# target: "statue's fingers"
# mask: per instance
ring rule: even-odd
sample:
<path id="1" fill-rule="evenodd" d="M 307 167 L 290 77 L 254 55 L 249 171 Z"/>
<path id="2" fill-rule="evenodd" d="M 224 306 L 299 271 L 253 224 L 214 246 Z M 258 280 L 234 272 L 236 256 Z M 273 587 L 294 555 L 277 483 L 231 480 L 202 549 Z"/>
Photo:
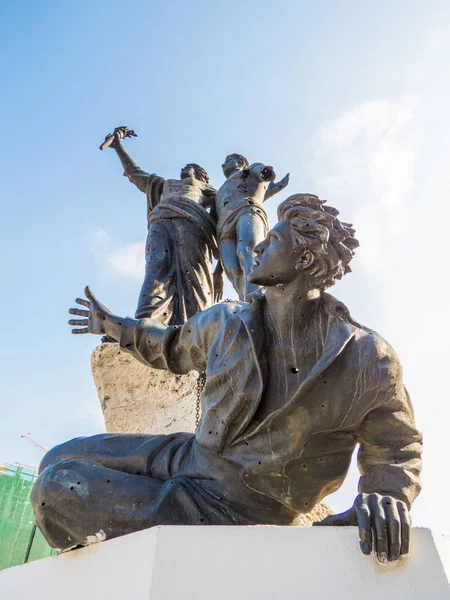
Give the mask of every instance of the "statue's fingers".
<path id="1" fill-rule="evenodd" d="M 387 498 L 383 502 L 384 511 L 385 511 L 388 536 L 388 559 L 391 561 L 395 561 L 400 558 L 401 538 L 401 523 L 398 509 L 395 503 L 391 499 Z"/>
<path id="2" fill-rule="evenodd" d="M 400 554 L 405 555 L 409 553 L 410 541 L 410 536 L 411 524 L 409 512 L 407 507 L 405 503 L 398 501 L 397 506 L 400 517 L 401 525 L 401 543 Z"/>
<path id="3" fill-rule="evenodd" d="M 81 298 L 76 298 L 75 301 L 77 304 L 82 305 L 88 308 L 90 308 L 90 303 L 88 300 Z"/>
<path id="4" fill-rule="evenodd" d="M 98 303 L 98 302 L 95 296 L 91 290 L 89 286 L 86 286 L 84 292 L 86 296 L 91 303 Z"/>
<path id="5" fill-rule="evenodd" d="M 369 507 L 366 499 L 362 499 L 358 504 L 356 510 L 357 521 L 359 529 L 359 533 L 360 545 L 362 552 L 367 555 L 371 554 L 372 548 L 372 533 Z"/>
<path id="6" fill-rule="evenodd" d="M 374 531 L 374 537 L 375 553 L 378 561 L 383 564 L 388 562 L 388 536 L 385 512 L 380 498 L 377 494 L 372 494 L 369 498 L 371 519 Z"/>
<path id="7" fill-rule="evenodd" d="M 72 334 L 84 334 L 89 333 L 89 331 L 87 327 L 86 328 L 78 329 L 73 329 L 71 330 Z"/>
<path id="8" fill-rule="evenodd" d="M 87 317 L 89 316 L 89 311 L 87 310 L 74 308 L 70 308 L 72 309 L 69 309 L 69 314 L 82 316 Z"/>
<path id="9" fill-rule="evenodd" d="M 68 322 L 69 325 L 74 326 L 87 326 L 88 324 L 88 319 L 70 319 Z"/>

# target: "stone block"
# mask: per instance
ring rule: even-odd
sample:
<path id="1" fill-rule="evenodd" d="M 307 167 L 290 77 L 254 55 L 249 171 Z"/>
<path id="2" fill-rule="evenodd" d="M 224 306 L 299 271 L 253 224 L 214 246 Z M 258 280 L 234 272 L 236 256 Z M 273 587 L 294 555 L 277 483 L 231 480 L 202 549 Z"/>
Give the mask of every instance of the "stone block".
<path id="1" fill-rule="evenodd" d="M 77 600 L 90 597 L 107 600 L 242 600 L 331 600 L 445 600 L 450 599 L 450 539 L 427 529 L 413 529 L 411 555 L 395 564 L 379 565 L 373 557 L 364 556 L 359 549 L 357 528 L 301 528 L 262 526 L 252 527 L 205 527 L 191 526 L 154 528 L 0 572 L 1 597 L 10 600 L 23 600 L 30 597 L 36 600 Z"/>

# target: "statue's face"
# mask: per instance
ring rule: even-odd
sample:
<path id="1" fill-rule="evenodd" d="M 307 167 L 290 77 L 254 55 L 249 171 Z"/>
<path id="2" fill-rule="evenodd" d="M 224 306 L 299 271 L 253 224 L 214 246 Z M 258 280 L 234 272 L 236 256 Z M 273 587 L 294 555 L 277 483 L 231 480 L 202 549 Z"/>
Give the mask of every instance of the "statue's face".
<path id="1" fill-rule="evenodd" d="M 193 166 L 188 164 L 186 166 L 181 169 L 180 175 L 180 179 L 189 178 L 195 178 L 195 170 Z"/>
<path id="2" fill-rule="evenodd" d="M 299 276 L 299 265 L 304 249 L 296 243 L 292 235 L 290 222 L 281 220 L 277 223 L 274 228 L 270 230 L 268 234 L 264 240 L 254 248 L 256 255 L 255 264 L 252 268 L 248 278 L 249 282 L 262 286 L 268 287 L 278 285 L 288 284 Z"/>
<path id="3" fill-rule="evenodd" d="M 230 156 L 227 156 L 223 164 L 222 165 L 223 172 L 225 177 L 227 178 L 236 171 L 241 169 L 237 160 L 237 159 L 229 155 Z"/>

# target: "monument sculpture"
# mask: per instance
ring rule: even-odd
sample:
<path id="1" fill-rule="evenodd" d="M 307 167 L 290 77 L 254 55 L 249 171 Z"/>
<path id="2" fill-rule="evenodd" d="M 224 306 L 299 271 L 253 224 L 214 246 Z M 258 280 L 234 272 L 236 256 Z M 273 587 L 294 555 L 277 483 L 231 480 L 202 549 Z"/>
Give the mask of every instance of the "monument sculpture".
<path id="1" fill-rule="evenodd" d="M 394 561 L 408 553 L 410 532 L 409 508 L 420 490 L 422 437 L 416 427 L 409 397 L 402 381 L 402 370 L 394 350 L 376 333 L 354 321 L 345 305 L 325 291 L 351 269 L 349 265 L 358 244 L 353 227 L 340 221 L 338 211 L 311 194 L 294 194 L 279 205 L 278 222 L 254 249 L 256 259 L 248 279 L 251 284 L 262 288 L 249 295 L 248 302 L 218 303 L 192 316 L 182 325 L 167 325 L 154 318 L 135 319 L 116 316 L 97 300 L 89 288 L 69 312 L 79 318 L 69 320 L 73 334 L 106 334 L 120 341 L 120 347 L 146 365 L 184 375 L 193 370 L 207 374 L 201 398 L 202 415 L 195 433 L 173 433 L 168 435 L 104 434 L 72 440 L 50 450 L 43 460 L 32 498 L 38 526 L 53 547 L 65 550 L 162 524 L 205 525 L 267 524 L 290 525 L 299 513 L 309 512 L 319 500 L 339 488 L 344 481 L 355 445 L 359 445 L 358 463 L 361 473 L 358 495 L 349 511 L 326 518 L 321 525 L 358 525 L 362 552 L 369 554 L 373 549 L 381 562 Z M 261 164 L 248 169 L 258 191 L 275 175 Z"/>
<path id="2" fill-rule="evenodd" d="M 248 294 L 256 290 L 256 286 L 247 280 L 254 262 L 254 247 L 265 238 L 268 230 L 268 219 L 262 203 L 285 188 L 289 182 L 289 173 L 280 181 L 275 184 L 275 174 L 272 168 L 258 163 L 251 165 L 244 156 L 235 153 L 227 156 L 222 166 L 226 180 L 217 192 L 216 209 L 218 219 L 217 228 L 217 234 L 221 261 L 226 274 L 239 296 L 240 300 L 244 300 Z"/>
<path id="3" fill-rule="evenodd" d="M 182 324 L 190 317 L 213 304 L 214 298 L 221 299 L 222 290 L 220 272 L 214 279 L 211 271 L 212 257 L 219 258 L 216 237 L 216 224 L 212 216 L 206 211 L 214 205 L 216 190 L 209 185 L 209 178 L 205 170 L 197 164 L 188 164 L 181 169 L 180 180 L 170 179 L 166 180 L 154 174 L 150 174 L 140 169 L 122 144 L 122 138 L 137 135 L 126 127 L 117 127 L 112 134 L 108 134 L 101 147 L 110 147 L 115 150 L 124 169 L 124 174 L 147 198 L 147 216 L 148 232 L 146 246 L 146 269 L 135 315 L 138 318 L 151 317 L 169 325 Z M 214 294 L 214 280 L 217 288 Z"/>

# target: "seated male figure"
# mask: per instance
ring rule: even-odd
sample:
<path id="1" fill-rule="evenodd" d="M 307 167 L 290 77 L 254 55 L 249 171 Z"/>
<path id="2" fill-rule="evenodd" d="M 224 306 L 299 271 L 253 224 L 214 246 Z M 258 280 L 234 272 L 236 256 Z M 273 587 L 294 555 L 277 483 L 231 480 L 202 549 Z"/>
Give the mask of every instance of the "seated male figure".
<path id="1" fill-rule="evenodd" d="M 250 275 L 251 282 L 267 289 L 250 295 L 248 303 L 221 303 L 195 315 L 182 326 L 165 326 L 156 320 L 123 318 L 112 314 L 86 287 L 86 298 L 77 300 L 84 308 L 71 309 L 73 333 L 107 334 L 120 341 L 121 347 L 146 365 L 181 374 L 194 370 L 207 373 L 202 398 L 202 415 L 195 434 L 145 435 L 107 434 L 75 439 L 52 449 L 43 459 L 32 495 L 37 524 L 52 546 L 64 549 L 162 524 L 266 524 L 289 525 L 301 512 L 309 512 L 317 502 L 340 487 L 346 476 L 355 446 L 359 445 L 358 463 L 361 473 L 359 492 L 350 511 L 327 518 L 324 524 L 359 525 L 362 552 L 369 554 L 374 547 L 380 561 L 395 560 L 408 552 L 410 531 L 409 508 L 420 489 L 421 437 L 415 425 L 411 403 L 403 384 L 401 367 L 393 350 L 379 335 L 355 322 L 344 305 L 324 291 L 350 270 L 349 265 L 357 244 L 352 227 L 339 221 L 337 210 L 326 206 L 316 196 L 303 194 L 290 197 L 278 208 L 279 222 L 255 249 L 257 259 Z"/>

